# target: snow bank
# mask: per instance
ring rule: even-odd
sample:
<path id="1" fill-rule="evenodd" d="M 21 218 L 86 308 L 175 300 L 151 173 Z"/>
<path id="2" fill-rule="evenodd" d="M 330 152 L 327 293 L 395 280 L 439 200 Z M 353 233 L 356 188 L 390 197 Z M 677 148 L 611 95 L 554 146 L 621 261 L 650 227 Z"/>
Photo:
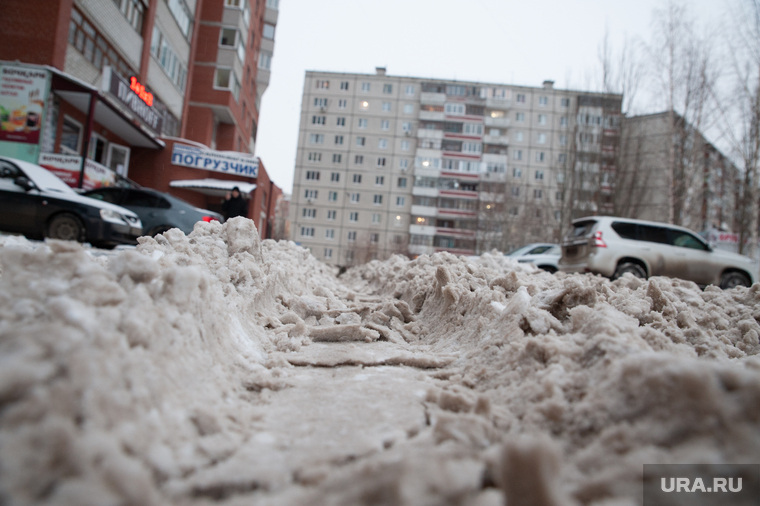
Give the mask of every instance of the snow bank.
<path id="1" fill-rule="evenodd" d="M 338 273 L 292 243 L 261 241 L 251 221 L 240 218 L 225 223 L 199 223 L 189 237 L 175 229 L 155 238 L 143 238 L 136 249 L 103 254 L 76 244 L 52 241 L 43 244 L 7 237 L 0 241 L 0 502 L 6 504 L 370 504 L 407 505 L 430 504 L 640 504 L 642 463 L 757 463 L 760 458 L 760 285 L 726 291 L 667 278 L 606 280 L 598 277 L 547 273 L 494 254 L 474 261 L 444 253 L 411 260 L 398 256 Z"/>

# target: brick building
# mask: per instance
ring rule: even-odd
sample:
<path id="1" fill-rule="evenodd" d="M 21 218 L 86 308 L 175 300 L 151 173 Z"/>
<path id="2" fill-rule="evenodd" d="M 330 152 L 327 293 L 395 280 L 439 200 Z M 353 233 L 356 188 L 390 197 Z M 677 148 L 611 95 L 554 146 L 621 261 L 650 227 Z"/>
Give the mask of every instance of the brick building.
<path id="1" fill-rule="evenodd" d="M 254 157 L 260 101 L 268 84 L 279 0 L 250 2 L 246 0 L 34 0 L 3 2 L 1 8 L 6 42 L 0 48 L 0 153 L 48 166 L 73 186 L 86 187 L 114 183 L 122 176 L 140 184 L 173 194 L 203 208 L 219 210 L 223 194 L 236 185 L 250 196 L 249 214 L 265 238 L 274 226 L 275 209 L 282 192 L 270 179 L 262 161 Z M 191 150 L 195 163 L 188 163 Z"/>

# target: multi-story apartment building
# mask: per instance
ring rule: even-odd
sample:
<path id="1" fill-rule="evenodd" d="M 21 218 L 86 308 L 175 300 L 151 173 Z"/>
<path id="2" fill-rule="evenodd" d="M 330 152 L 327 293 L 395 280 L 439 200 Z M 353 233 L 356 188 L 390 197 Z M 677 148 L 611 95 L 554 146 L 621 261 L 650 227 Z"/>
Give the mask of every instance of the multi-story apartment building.
<path id="1" fill-rule="evenodd" d="M 458 254 L 474 254 L 495 248 L 504 251 L 530 241 L 557 240 L 570 216 L 568 202 L 585 206 L 591 212 L 609 200 L 599 188 L 604 171 L 614 172 L 619 134 L 622 96 L 555 89 L 551 81 L 535 87 L 390 76 L 380 67 L 374 75 L 310 71 L 306 73 L 290 216 L 292 238 L 327 263 L 346 266 L 397 253 L 416 255 L 446 250 Z"/>
<path id="2" fill-rule="evenodd" d="M 51 0 L 43 2 L 10 2 L 2 6 L 5 42 L 0 49 L 0 106 L 8 113 L 0 131 L 0 153 L 43 164 L 76 187 L 113 183 L 122 175 L 142 185 L 169 192 L 200 206 L 218 211 L 223 194 L 234 186 L 250 191 L 250 213 L 263 235 L 272 228 L 277 198 L 282 192 L 269 178 L 262 163 L 253 156 L 261 97 L 268 84 L 279 0 L 251 2 L 244 0 Z M 30 123 L 9 120 L 26 114 Z"/>
<path id="3" fill-rule="evenodd" d="M 738 168 L 697 130 L 676 113 L 667 111 L 654 114 L 635 116 L 625 118 L 621 145 L 618 179 L 618 190 L 615 196 L 615 214 L 640 219 L 673 221 L 701 232 L 711 229 L 737 230 L 741 227 L 735 222 L 737 214 L 737 184 L 739 173 Z"/>

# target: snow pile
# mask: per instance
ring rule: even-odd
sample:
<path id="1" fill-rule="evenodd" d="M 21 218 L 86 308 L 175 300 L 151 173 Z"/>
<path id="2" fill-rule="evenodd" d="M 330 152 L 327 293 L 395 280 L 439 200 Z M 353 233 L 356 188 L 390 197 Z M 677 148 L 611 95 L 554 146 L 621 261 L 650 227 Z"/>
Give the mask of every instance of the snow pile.
<path id="1" fill-rule="evenodd" d="M 224 223 L 199 223 L 189 237 L 175 229 L 153 239 L 144 237 L 136 249 L 99 256 L 80 245 L 53 241 L 40 245 L 9 237 L 0 243 L 0 503 L 15 504 L 361 504 L 416 505 L 420 504 L 537 505 L 640 503 L 642 463 L 756 463 L 760 454 L 760 285 L 726 291 L 667 278 L 606 280 L 598 277 L 547 273 L 491 253 L 475 261 L 443 253 L 411 260 L 398 256 L 338 273 L 292 243 L 261 241 L 251 221 L 240 218 Z"/>

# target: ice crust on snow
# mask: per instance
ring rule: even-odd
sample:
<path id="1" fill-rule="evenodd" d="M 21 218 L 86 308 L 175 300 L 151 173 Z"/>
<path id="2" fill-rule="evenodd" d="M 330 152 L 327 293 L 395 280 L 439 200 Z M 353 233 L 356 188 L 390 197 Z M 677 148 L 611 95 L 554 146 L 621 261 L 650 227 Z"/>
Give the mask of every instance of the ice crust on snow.
<path id="1" fill-rule="evenodd" d="M 55 241 L 33 243 L 9 235 L 0 239 L 0 503 L 60 505 L 353 504 L 400 505 L 614 505 L 640 504 L 642 463 L 757 463 L 760 459 L 760 284 L 726 291 L 668 278 L 607 280 L 587 275 L 549 274 L 493 253 L 474 260 L 441 253 L 411 260 L 398 256 L 352 268 L 341 275 L 291 242 L 261 241 L 251 220 L 237 218 L 225 223 L 199 223 L 188 237 L 176 228 L 154 238 L 141 238 L 137 248 L 103 254 L 77 244 Z"/>

